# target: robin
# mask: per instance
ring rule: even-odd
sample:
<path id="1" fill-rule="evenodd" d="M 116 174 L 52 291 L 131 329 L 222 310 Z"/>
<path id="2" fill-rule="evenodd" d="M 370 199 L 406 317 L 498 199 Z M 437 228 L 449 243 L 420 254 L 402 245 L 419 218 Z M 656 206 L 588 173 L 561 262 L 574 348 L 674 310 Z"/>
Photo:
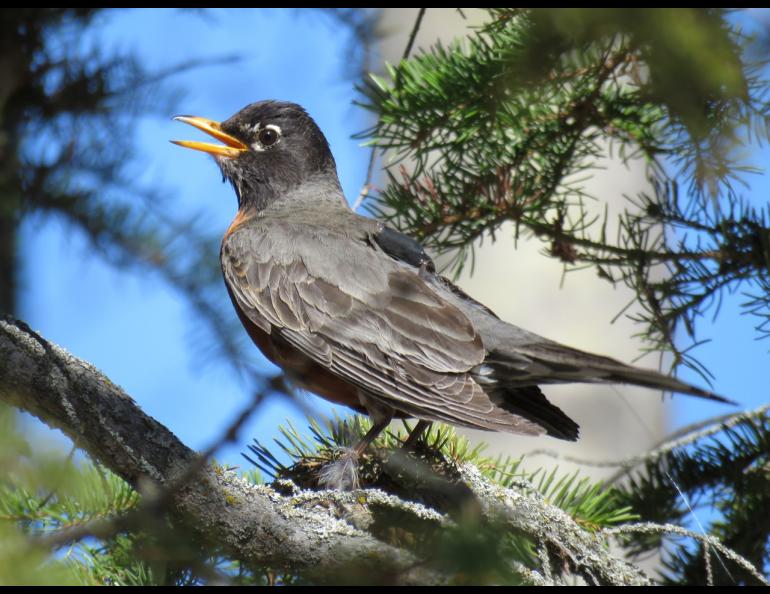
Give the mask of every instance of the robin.
<path id="1" fill-rule="evenodd" d="M 477 429 L 553 437 L 573 441 L 578 438 L 578 425 L 545 397 L 537 385 L 570 382 L 625 383 L 689 394 L 726 403 L 727 399 L 663 374 L 564 346 L 506 322 L 437 273 L 431 259 L 417 241 L 379 222 L 352 212 L 345 200 L 328 142 L 312 118 L 297 104 L 275 101 L 263 101 L 249 105 L 222 123 L 190 115 L 175 118 L 207 133 L 223 144 L 177 140 L 176 144 L 211 154 L 238 198 L 238 212 L 223 238 L 220 256 L 226 287 L 242 324 L 260 350 L 302 388 L 372 417 L 373 427 L 348 455 L 355 460 L 393 418 L 415 418 L 420 420 L 408 441 L 413 442 L 432 420 Z M 326 482 L 349 487 L 354 479 L 330 472 Z"/>

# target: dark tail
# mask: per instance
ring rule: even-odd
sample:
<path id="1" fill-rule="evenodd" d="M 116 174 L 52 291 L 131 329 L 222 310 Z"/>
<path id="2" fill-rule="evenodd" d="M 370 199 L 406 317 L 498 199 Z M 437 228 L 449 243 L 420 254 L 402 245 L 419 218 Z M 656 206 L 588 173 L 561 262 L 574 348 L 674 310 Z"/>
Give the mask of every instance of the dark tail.
<path id="1" fill-rule="evenodd" d="M 650 369 L 635 367 L 610 358 L 581 351 L 552 342 L 518 345 L 513 353 L 497 352 L 486 361 L 498 369 L 500 376 L 509 377 L 512 382 L 532 384 L 577 382 L 584 383 L 623 383 L 687 394 L 710 400 L 733 405 L 738 405 L 729 399 Z"/>
<path id="2" fill-rule="evenodd" d="M 579 426 L 559 408 L 548 401 L 540 389 L 536 386 L 500 388 L 496 393 L 496 404 L 508 412 L 521 416 L 540 425 L 546 430 L 548 435 L 564 440 L 577 441 L 579 434 Z"/>

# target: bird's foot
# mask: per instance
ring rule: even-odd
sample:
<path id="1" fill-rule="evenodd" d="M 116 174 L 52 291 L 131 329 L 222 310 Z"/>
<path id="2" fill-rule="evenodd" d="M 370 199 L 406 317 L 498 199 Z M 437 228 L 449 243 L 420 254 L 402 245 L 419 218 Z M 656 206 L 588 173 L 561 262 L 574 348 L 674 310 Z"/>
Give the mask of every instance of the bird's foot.
<path id="1" fill-rule="evenodd" d="M 318 486 L 329 489 L 346 490 L 353 490 L 360 487 L 359 474 L 359 459 L 367 448 L 385 428 L 391 420 L 392 416 L 384 416 L 374 422 L 372 426 L 353 448 L 339 448 L 341 454 L 338 459 L 324 466 L 319 472 Z"/>
<path id="2" fill-rule="evenodd" d="M 359 454 L 356 448 L 340 448 L 341 454 L 338 459 L 328 463 L 321 468 L 318 473 L 318 483 L 320 487 L 327 489 L 343 490 L 348 491 L 357 489 L 360 485 L 359 481 L 358 470 Z"/>

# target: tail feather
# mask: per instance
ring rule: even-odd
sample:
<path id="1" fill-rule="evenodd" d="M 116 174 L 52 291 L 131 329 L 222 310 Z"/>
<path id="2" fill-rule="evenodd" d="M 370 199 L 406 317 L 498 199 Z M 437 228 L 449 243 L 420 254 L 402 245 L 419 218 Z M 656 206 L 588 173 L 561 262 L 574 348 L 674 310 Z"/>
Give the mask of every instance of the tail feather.
<path id="1" fill-rule="evenodd" d="M 579 426 L 559 408 L 548 401 L 537 385 L 521 385 L 511 381 L 511 376 L 504 365 L 500 366 L 486 362 L 474 370 L 474 374 L 478 382 L 484 385 L 486 395 L 500 408 L 512 414 L 526 419 L 536 424 L 545 430 L 547 434 L 557 438 L 573 441 L 577 440 L 579 433 Z"/>
<path id="2" fill-rule="evenodd" d="M 550 436 L 569 441 L 576 441 L 579 436 L 579 425 L 556 406 L 548 401 L 540 389 L 535 385 L 507 389 L 499 392 L 500 400 L 496 402 L 499 406 L 509 412 L 526 418 L 542 426 Z"/>
<path id="3" fill-rule="evenodd" d="M 738 405 L 738 403 L 715 393 L 681 381 L 674 377 L 665 375 L 653 370 L 629 366 L 625 365 L 623 369 L 608 377 L 608 381 L 620 383 L 633 384 L 646 387 L 693 395 L 701 398 L 731 405 Z"/>
<path id="4" fill-rule="evenodd" d="M 635 367 L 610 358 L 585 352 L 552 342 L 518 345 L 511 352 L 497 351 L 491 355 L 487 362 L 499 367 L 510 367 L 512 380 L 520 384 L 533 384 L 579 382 L 592 383 L 623 383 L 687 394 L 710 400 L 733 405 L 737 403 L 713 392 L 700 388 L 654 370 Z"/>

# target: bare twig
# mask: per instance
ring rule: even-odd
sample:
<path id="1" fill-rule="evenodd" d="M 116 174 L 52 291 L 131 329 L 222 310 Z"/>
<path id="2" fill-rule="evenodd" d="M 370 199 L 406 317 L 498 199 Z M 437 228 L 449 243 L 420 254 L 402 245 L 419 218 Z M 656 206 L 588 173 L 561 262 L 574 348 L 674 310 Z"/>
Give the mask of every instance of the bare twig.
<path id="1" fill-rule="evenodd" d="M 402 56 L 402 60 L 406 60 L 411 53 L 415 40 L 420 28 L 423 19 L 426 12 L 427 8 L 420 8 L 416 18 L 406 46 Z"/>
<path id="2" fill-rule="evenodd" d="M 375 164 L 376 160 L 376 155 L 377 145 L 373 144 L 371 148 L 367 169 L 366 180 L 357 198 L 352 206 L 353 211 L 357 211 L 363 203 L 371 190 Z M 427 9 L 425 8 L 420 8 L 403 54 L 402 60 L 406 60 L 410 55 L 418 32 Z"/>

